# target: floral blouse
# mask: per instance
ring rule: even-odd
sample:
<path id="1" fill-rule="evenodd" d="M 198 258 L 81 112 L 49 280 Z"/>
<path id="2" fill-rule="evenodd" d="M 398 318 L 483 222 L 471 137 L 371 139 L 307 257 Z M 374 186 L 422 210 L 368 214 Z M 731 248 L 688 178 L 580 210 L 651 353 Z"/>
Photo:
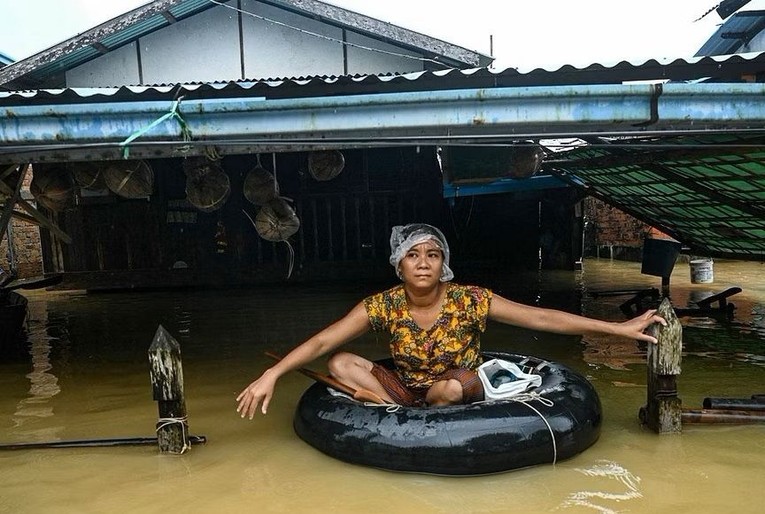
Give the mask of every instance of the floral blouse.
<path id="1" fill-rule="evenodd" d="M 476 369 L 481 362 L 480 351 L 480 333 L 485 330 L 492 294 L 490 290 L 474 286 L 463 286 L 449 282 L 441 310 L 432 327 L 426 330 L 422 329 L 411 316 L 403 284 L 388 290 L 365 298 L 364 303 L 372 328 L 376 331 L 386 331 L 391 334 L 390 349 L 397 369 L 405 384 L 412 388 L 428 388 L 437 376 L 450 369 L 459 368 Z"/>

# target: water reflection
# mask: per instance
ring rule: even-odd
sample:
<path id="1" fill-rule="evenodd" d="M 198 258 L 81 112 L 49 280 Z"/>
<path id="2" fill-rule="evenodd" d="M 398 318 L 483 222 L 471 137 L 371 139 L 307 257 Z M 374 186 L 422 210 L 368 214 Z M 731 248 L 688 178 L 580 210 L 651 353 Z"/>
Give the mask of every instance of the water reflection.
<path id="1" fill-rule="evenodd" d="M 28 396 L 18 402 L 12 419 L 14 431 L 17 435 L 25 440 L 38 441 L 55 440 L 63 427 L 55 424 L 49 426 L 35 427 L 35 421 L 53 416 L 54 411 L 51 399 L 61 392 L 57 377 L 51 371 L 53 367 L 50 359 L 51 353 L 51 341 L 56 338 L 49 335 L 46 330 L 48 322 L 46 310 L 31 306 L 28 317 L 28 349 L 31 360 L 32 371 L 25 375 L 29 382 Z"/>
<path id="2" fill-rule="evenodd" d="M 681 272 L 684 264 L 678 263 L 671 279 L 670 295 L 673 305 L 682 308 L 697 307 L 695 302 L 733 286 L 743 286 L 743 291 L 728 298 L 728 302 L 735 306 L 733 317 L 729 319 L 724 316 L 682 316 L 684 348 L 684 355 L 706 358 L 727 359 L 755 364 L 761 367 L 765 350 L 765 283 L 762 263 L 722 261 L 716 263 L 716 276 L 714 284 L 692 284 L 688 276 Z M 656 278 L 640 274 L 639 263 L 597 261 L 586 261 L 586 267 L 581 280 L 582 297 L 581 310 L 586 315 L 605 319 L 622 320 L 627 318 L 620 312 L 620 305 L 629 299 L 632 294 L 601 296 L 592 293 L 617 289 L 638 290 L 657 286 Z M 605 366 L 614 369 L 626 369 L 630 366 L 644 364 L 645 345 L 637 342 L 614 341 L 607 337 L 589 336 L 584 339 L 586 345 L 585 359 L 592 364 Z"/>

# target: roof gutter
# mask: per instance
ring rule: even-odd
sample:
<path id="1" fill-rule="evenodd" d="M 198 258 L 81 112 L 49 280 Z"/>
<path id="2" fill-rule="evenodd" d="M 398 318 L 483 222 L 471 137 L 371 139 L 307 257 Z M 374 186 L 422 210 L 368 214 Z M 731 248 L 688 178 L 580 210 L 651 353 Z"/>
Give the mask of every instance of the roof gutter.
<path id="1" fill-rule="evenodd" d="M 409 144 L 511 144 L 514 140 L 564 137 L 638 135 L 677 132 L 763 128 L 765 124 L 765 84 L 665 84 L 659 98 L 653 85 L 648 84 L 471 89 L 289 99 L 240 98 L 169 101 L 140 101 L 0 107 L 0 163 L 35 162 L 54 152 L 59 160 L 71 160 L 69 152 L 95 149 L 90 155 L 80 155 L 78 160 L 119 158 L 127 145 L 132 155 L 160 156 L 158 148 L 175 151 L 212 145 L 224 147 L 247 145 L 255 150 L 282 145 L 312 148 L 367 146 L 399 146 Z M 190 130 L 191 140 L 183 139 L 182 125 Z"/>

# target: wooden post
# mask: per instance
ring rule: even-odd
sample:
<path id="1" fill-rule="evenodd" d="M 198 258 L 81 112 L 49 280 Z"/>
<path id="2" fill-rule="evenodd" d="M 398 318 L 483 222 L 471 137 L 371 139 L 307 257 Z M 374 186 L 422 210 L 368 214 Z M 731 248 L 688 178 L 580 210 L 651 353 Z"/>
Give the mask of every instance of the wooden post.
<path id="1" fill-rule="evenodd" d="M 178 342 L 160 325 L 155 334 L 154 339 L 149 349 L 150 371 L 154 400 L 158 402 L 159 419 L 156 427 L 158 444 L 160 452 L 166 453 L 183 454 L 190 446 L 183 382 L 180 349 Z"/>
<path id="2" fill-rule="evenodd" d="M 659 306 L 657 314 L 666 320 L 667 326 L 654 324 L 651 329 L 652 335 L 657 338 L 658 344 L 648 344 L 647 361 L 647 405 L 642 408 L 640 412 L 641 421 L 658 434 L 681 432 L 681 400 L 677 396 L 677 388 L 676 377 L 681 373 L 682 327 L 675 313 L 669 298 L 665 297 Z"/>

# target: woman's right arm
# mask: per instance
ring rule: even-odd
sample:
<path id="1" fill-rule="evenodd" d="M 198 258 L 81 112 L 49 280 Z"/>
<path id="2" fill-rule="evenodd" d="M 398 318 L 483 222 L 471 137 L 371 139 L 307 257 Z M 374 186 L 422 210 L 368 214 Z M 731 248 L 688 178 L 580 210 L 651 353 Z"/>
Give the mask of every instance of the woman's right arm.
<path id="1" fill-rule="evenodd" d="M 248 416 L 251 420 L 260 404 L 262 413 L 266 414 L 270 401 L 272 397 L 277 379 L 287 372 L 298 369 L 319 357 L 368 332 L 371 328 L 363 303 L 359 303 L 344 317 L 327 327 L 298 346 L 272 367 L 267 370 L 240 393 L 236 399 L 238 403 L 237 412 L 243 417 Z"/>

